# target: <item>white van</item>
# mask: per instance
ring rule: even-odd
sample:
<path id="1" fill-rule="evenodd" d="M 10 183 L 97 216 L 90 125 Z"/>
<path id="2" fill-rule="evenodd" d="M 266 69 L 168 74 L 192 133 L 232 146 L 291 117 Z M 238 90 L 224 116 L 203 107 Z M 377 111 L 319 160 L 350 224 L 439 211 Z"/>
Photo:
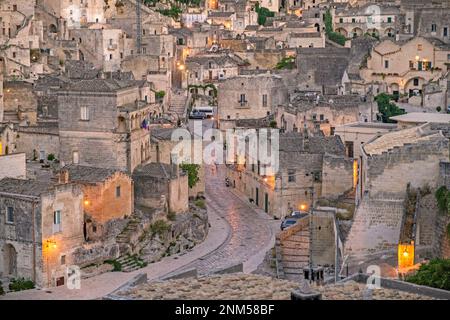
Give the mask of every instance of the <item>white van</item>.
<path id="1" fill-rule="evenodd" d="M 206 114 L 207 118 L 213 118 L 214 116 L 214 109 L 215 108 L 206 106 L 207 107 L 196 107 L 192 110 L 193 114 L 195 112 L 201 112 Z"/>

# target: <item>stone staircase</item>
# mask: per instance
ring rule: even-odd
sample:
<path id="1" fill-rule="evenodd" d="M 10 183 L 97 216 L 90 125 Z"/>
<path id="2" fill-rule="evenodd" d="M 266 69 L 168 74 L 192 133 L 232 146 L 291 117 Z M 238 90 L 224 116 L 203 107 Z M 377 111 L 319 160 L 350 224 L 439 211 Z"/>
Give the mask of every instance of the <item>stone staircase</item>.
<path id="1" fill-rule="evenodd" d="M 184 119 L 186 116 L 186 105 L 188 97 L 183 93 L 185 92 L 172 92 L 170 104 L 168 111 L 170 113 L 176 116 L 175 117 L 175 118 L 180 119 Z"/>
<path id="2" fill-rule="evenodd" d="M 122 267 L 122 272 L 132 272 L 139 269 L 143 267 L 144 266 L 138 262 L 140 262 L 139 258 L 133 257 L 134 256 L 125 255 L 127 256 L 122 256 L 117 259 L 116 261 L 120 263 Z"/>
<path id="3" fill-rule="evenodd" d="M 276 245 L 280 248 L 282 269 L 285 279 L 294 280 L 294 281 L 303 279 L 303 269 L 309 265 L 310 249 L 309 217 L 305 217 L 297 222 L 297 224 L 283 231 L 277 236 Z"/>

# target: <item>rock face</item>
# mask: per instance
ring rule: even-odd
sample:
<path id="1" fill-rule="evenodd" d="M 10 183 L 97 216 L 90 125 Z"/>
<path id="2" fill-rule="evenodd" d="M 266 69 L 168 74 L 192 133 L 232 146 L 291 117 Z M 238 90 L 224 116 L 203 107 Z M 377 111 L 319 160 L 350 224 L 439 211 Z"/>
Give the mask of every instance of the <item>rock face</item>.
<path id="1" fill-rule="evenodd" d="M 149 263 L 158 261 L 163 257 L 183 252 L 191 249 L 197 244 L 202 242 L 206 237 L 208 233 L 209 227 L 208 219 L 206 210 L 191 206 L 190 211 L 181 215 L 177 215 L 175 221 L 169 223 L 162 220 L 157 221 L 151 225 L 142 240 L 142 247 L 135 253 L 140 255 L 141 259 Z"/>

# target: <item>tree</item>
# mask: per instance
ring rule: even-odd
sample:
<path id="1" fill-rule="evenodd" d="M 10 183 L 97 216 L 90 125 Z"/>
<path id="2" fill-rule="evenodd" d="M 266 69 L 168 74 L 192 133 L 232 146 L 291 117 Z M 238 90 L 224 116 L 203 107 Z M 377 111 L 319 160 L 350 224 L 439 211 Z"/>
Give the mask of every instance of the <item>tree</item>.
<path id="1" fill-rule="evenodd" d="M 291 56 L 283 58 L 281 58 L 283 59 L 276 64 L 275 69 L 281 70 L 282 69 L 293 69 L 295 65 L 295 57 Z"/>
<path id="2" fill-rule="evenodd" d="M 335 32 L 334 32 L 332 24 L 332 17 L 329 9 L 325 14 L 324 20 L 325 28 L 325 32 L 328 38 L 332 41 L 344 46 L 346 41 L 346 37 L 339 33 Z"/>
<path id="3" fill-rule="evenodd" d="M 188 173 L 188 180 L 189 188 L 193 189 L 200 179 L 199 178 L 198 173 L 200 166 L 196 164 L 181 164 L 180 167 L 182 170 Z"/>
<path id="4" fill-rule="evenodd" d="M 413 275 L 406 278 L 406 281 L 414 283 L 419 285 L 423 285 L 446 290 L 450 290 L 450 259 L 433 259 L 427 264 L 422 264 L 417 272 Z"/>
<path id="5" fill-rule="evenodd" d="M 267 19 L 267 17 L 274 17 L 275 13 L 269 10 L 268 8 L 262 7 L 259 6 L 259 3 L 256 3 L 255 10 L 256 11 L 258 15 L 258 19 L 257 20 L 259 25 L 264 25 Z"/>
<path id="6" fill-rule="evenodd" d="M 394 97 L 385 93 L 382 93 L 375 97 L 375 101 L 376 101 L 378 106 L 378 110 L 382 115 L 382 121 L 386 123 L 390 123 L 395 122 L 393 121 L 388 118 L 395 116 L 405 114 L 404 110 L 399 108 L 396 104 L 392 103 L 391 100 L 395 98 Z"/>

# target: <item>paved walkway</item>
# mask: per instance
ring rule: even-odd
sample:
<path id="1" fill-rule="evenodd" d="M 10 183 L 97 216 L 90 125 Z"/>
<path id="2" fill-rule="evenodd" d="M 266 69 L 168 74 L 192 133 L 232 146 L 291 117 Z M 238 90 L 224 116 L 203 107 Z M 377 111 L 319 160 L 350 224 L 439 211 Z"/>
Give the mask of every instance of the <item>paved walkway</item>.
<path id="1" fill-rule="evenodd" d="M 231 265 L 244 262 L 244 272 L 253 272 L 263 260 L 266 252 L 274 245 L 274 237 L 275 231 L 279 226 L 279 221 L 275 221 L 263 212 L 250 204 L 242 197 L 234 193 L 231 188 L 226 187 L 224 181 L 224 170 L 220 170 L 214 175 L 210 175 L 207 181 L 206 189 L 209 221 L 211 226 L 207 237 L 204 242 L 198 245 L 188 252 L 165 258 L 159 262 L 151 264 L 144 268 L 130 273 L 116 272 L 107 273 L 87 279 L 82 280 L 80 290 L 70 290 L 65 287 L 53 288 L 49 291 L 41 290 L 31 290 L 15 293 L 10 293 L 0 298 L 0 299 L 67 300 L 81 300 L 98 299 L 114 291 L 140 273 L 146 273 L 149 280 L 158 279 L 168 275 L 192 268 L 197 268 L 200 274 L 206 274 Z"/>

